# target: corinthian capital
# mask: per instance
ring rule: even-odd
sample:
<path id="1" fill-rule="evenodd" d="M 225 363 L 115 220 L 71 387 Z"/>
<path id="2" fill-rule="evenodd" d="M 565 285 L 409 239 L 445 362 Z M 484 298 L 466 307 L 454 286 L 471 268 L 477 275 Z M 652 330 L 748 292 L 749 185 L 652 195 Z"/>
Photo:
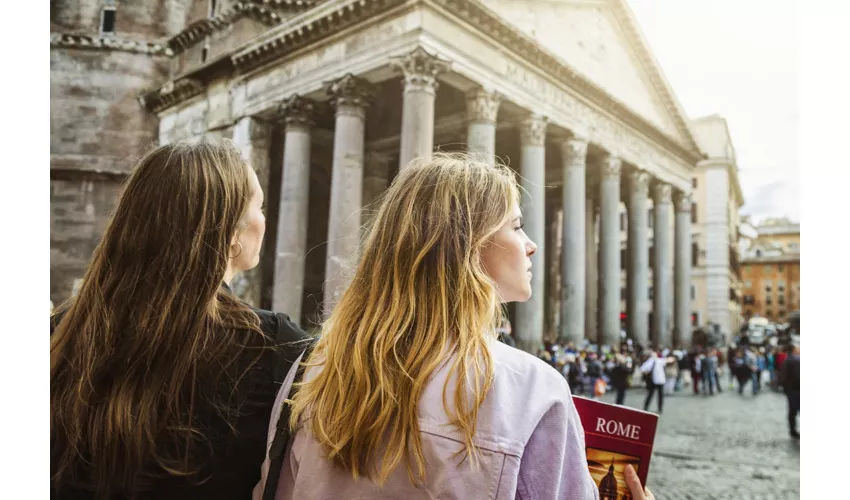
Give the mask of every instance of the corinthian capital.
<path id="1" fill-rule="evenodd" d="M 403 56 L 396 58 L 391 61 L 392 66 L 402 72 L 404 76 L 404 87 L 405 91 L 419 91 L 434 94 L 438 88 L 437 75 L 446 71 L 449 69 L 450 63 L 426 52 L 423 48 L 417 47 L 415 50 Z"/>
<path id="2" fill-rule="evenodd" d="M 520 135 L 521 145 L 528 146 L 543 146 L 545 142 L 547 123 L 546 118 L 538 114 L 531 114 L 520 123 Z"/>
<path id="3" fill-rule="evenodd" d="M 573 168 L 584 168 L 586 165 L 586 158 L 588 147 L 588 141 L 581 137 L 574 136 L 564 140 L 561 144 L 562 159 L 565 166 Z"/>
<path id="4" fill-rule="evenodd" d="M 648 194 L 650 180 L 650 176 L 647 172 L 639 170 L 632 170 L 629 175 L 632 190 L 645 196 Z"/>
<path id="5" fill-rule="evenodd" d="M 296 93 L 282 102 L 278 107 L 277 114 L 282 117 L 288 128 L 295 127 L 310 128 L 313 124 L 312 120 L 315 103 L 313 100 L 302 97 Z"/>
<path id="6" fill-rule="evenodd" d="M 602 179 L 618 178 L 619 179 L 622 167 L 622 160 L 614 154 L 607 154 L 602 161 L 602 170 L 601 168 Z"/>
<path id="7" fill-rule="evenodd" d="M 677 190 L 673 198 L 675 210 L 676 212 L 685 213 L 690 213 L 692 208 L 692 199 L 690 194 Z"/>
<path id="8" fill-rule="evenodd" d="M 671 204 L 671 199 L 672 189 L 671 185 L 659 181 L 654 183 L 652 187 L 653 195 L 653 200 L 655 205 L 664 204 Z"/>
<path id="9" fill-rule="evenodd" d="M 351 74 L 347 74 L 337 80 L 325 83 L 325 91 L 331 98 L 331 103 L 336 107 L 337 113 L 344 112 L 355 112 L 350 108 L 359 108 L 358 114 L 364 114 L 373 94 L 373 86 L 367 81 Z"/>
<path id="10" fill-rule="evenodd" d="M 485 90 L 482 88 L 478 88 L 467 93 L 467 116 L 469 121 L 495 123 L 501 99 L 499 95 L 495 92 Z"/>

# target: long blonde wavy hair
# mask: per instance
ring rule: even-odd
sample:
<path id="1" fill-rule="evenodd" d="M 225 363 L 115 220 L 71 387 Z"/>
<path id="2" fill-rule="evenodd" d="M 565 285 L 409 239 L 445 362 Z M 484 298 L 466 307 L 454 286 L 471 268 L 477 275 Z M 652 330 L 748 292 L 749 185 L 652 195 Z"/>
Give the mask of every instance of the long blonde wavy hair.
<path id="1" fill-rule="evenodd" d="M 355 479 L 365 476 L 382 484 L 403 460 L 413 484 L 425 482 L 425 463 L 418 421 L 418 402 L 433 372 L 448 359 L 453 360 L 443 392 L 443 405 L 452 422 L 464 437 L 464 453 L 475 465 L 478 453 L 473 444 L 478 410 L 493 382 L 493 361 L 486 345 L 504 316 L 494 283 L 481 264 L 481 251 L 519 203 L 519 192 L 514 172 L 502 165 L 491 166 L 465 155 L 439 153 L 426 160 L 417 160 L 404 167 L 386 192 L 368 232 L 350 286 L 322 328 L 322 334 L 306 365 L 323 367 L 316 377 L 302 384 L 293 399 L 290 426 L 297 427 L 301 418 L 333 463 L 350 471 Z M 457 375 L 453 409 L 448 403 L 446 393 L 451 376 Z"/>

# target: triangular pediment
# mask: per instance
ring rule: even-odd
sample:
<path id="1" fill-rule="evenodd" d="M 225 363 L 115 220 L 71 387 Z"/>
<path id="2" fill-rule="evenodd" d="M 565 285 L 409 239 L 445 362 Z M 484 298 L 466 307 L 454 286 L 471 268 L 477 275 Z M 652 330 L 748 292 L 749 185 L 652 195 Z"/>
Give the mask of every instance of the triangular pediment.
<path id="1" fill-rule="evenodd" d="M 696 149 L 685 116 L 640 32 L 635 20 L 624 0 L 478 0 L 504 20 L 536 40 L 543 47 L 652 124 L 690 149 Z"/>

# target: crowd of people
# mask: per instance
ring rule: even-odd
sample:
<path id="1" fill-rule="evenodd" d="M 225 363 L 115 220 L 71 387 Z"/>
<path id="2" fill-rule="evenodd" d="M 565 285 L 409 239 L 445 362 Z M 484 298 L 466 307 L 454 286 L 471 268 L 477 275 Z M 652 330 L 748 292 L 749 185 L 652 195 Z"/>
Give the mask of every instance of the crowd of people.
<path id="1" fill-rule="evenodd" d="M 696 346 L 689 350 L 662 348 L 644 348 L 628 340 L 615 347 L 605 345 L 597 346 L 585 341 L 580 347 L 570 342 L 564 345 L 548 341 L 537 353 L 538 357 L 548 363 L 565 377 L 574 395 L 582 395 L 595 399 L 610 391 L 616 391 L 616 404 L 624 404 L 628 388 L 644 386 L 647 390 L 644 402 L 644 410 L 649 410 L 652 401 L 657 393 L 657 412 L 662 413 L 665 396 L 692 391 L 694 395 L 709 397 L 724 392 L 724 379 L 727 390 L 735 391 L 743 397 L 747 392 L 754 397 L 763 391 L 785 392 L 789 400 L 789 435 L 799 438 L 796 420 L 799 409 L 799 342 L 778 346 L 731 345 L 725 348 Z M 788 358 L 793 358 L 791 364 L 785 366 Z"/>

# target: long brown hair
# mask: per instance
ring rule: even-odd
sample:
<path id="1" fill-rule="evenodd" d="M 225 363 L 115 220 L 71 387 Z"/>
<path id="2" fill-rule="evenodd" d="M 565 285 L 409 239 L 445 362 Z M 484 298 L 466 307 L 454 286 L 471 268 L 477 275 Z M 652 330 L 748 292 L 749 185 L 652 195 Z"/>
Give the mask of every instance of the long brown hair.
<path id="1" fill-rule="evenodd" d="M 198 458 L 209 452 L 204 423 L 210 414 L 226 420 L 231 428 L 240 408 L 236 387 L 267 349 L 257 314 L 220 286 L 228 265 L 231 243 L 252 195 L 247 166 L 231 142 L 201 139 L 162 146 L 147 154 L 133 170 L 85 274 L 77 298 L 59 309 L 50 352 L 52 481 L 59 487 L 66 485 L 94 490 L 102 498 L 118 495 L 134 496 L 162 476 L 189 476 L 198 471 Z"/>
<path id="2" fill-rule="evenodd" d="M 464 437 L 464 452 L 474 465 L 478 453 L 473 443 L 478 410 L 492 384 L 493 365 L 486 343 L 495 337 L 496 328 L 503 320 L 495 285 L 481 263 L 481 252 L 520 201 L 514 172 L 502 165 L 491 166 L 459 154 L 436 154 L 429 160 L 418 160 L 403 168 L 384 196 L 367 237 L 351 283 L 326 323 L 307 365 L 324 365 L 316 377 L 303 384 L 292 400 L 291 426 L 296 427 L 302 419 L 330 459 L 356 477 L 366 476 L 382 484 L 403 460 L 412 483 L 425 482 L 425 462 L 417 417 L 419 400 L 432 373 L 447 359 L 454 359 L 443 392 L 443 407 Z M 457 387 L 453 404 L 448 403 L 445 392 L 454 373 Z"/>

